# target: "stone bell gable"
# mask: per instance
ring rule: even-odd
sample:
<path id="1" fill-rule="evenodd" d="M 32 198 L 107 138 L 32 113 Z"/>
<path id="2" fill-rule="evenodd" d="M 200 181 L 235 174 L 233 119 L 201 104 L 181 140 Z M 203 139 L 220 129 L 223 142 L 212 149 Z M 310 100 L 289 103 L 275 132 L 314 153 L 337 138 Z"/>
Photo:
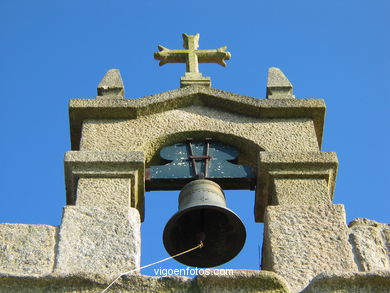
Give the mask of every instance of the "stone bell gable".
<path id="1" fill-rule="evenodd" d="M 146 167 L 159 161 L 158 151 L 164 146 L 182 141 L 189 137 L 195 139 L 203 139 L 209 137 L 238 149 L 241 155 L 239 159 L 241 164 L 248 164 L 257 169 L 261 152 L 285 153 L 304 152 L 319 152 L 322 137 L 325 109 L 323 99 L 257 99 L 202 86 L 189 86 L 183 88 L 136 99 L 124 99 L 118 96 L 107 99 L 74 99 L 70 101 L 69 111 L 71 130 L 72 149 L 80 154 L 92 154 L 92 152 L 125 152 L 144 157 Z M 141 175 L 137 181 L 137 187 L 141 192 L 133 201 L 133 207 L 137 207 L 143 218 L 143 178 L 144 168 L 139 166 L 138 169 Z M 75 204 L 75 179 L 71 176 L 67 176 L 67 194 L 68 204 Z M 255 214 L 258 221 L 262 221 L 263 211 L 258 209 Z M 74 163 L 66 159 L 66 170 Z M 74 151 L 67 155 L 78 156 Z"/>
<path id="2" fill-rule="evenodd" d="M 273 68 L 269 70 L 267 99 L 260 99 L 238 95 L 206 86 L 190 85 L 174 90 L 136 99 L 125 99 L 120 95 L 99 96 L 95 99 L 75 99 L 70 101 L 69 110 L 73 151 L 67 153 L 65 159 L 68 205 L 87 207 L 129 207 L 137 209 L 142 220 L 146 216 L 144 212 L 145 174 L 150 165 L 160 165 L 159 149 L 183 141 L 190 137 L 195 140 L 203 140 L 208 137 L 237 149 L 240 154 L 238 162 L 252 167 L 256 176 L 254 185 L 256 196 L 254 208 L 254 219 L 259 222 L 266 221 L 265 239 L 263 251 L 263 268 L 278 273 L 291 282 L 291 286 L 301 290 L 309 279 L 321 271 L 354 270 L 352 251 L 348 240 L 343 208 L 332 204 L 338 161 L 335 153 L 321 152 L 321 147 L 325 110 L 325 102 L 320 99 L 297 99 L 292 94 L 292 87 L 280 69 Z M 304 225 L 290 228 L 294 235 L 303 232 L 314 239 L 329 229 L 335 241 L 309 244 L 306 240 L 278 233 L 288 222 L 274 230 L 272 225 L 283 223 L 285 217 L 301 218 Z M 317 252 L 321 245 L 330 252 L 336 251 L 342 256 L 323 263 L 319 256 L 315 261 L 310 254 Z M 295 260 L 299 249 L 302 253 L 300 257 L 308 265 L 304 272 L 289 268 L 292 256 Z M 314 215 L 329 216 L 329 222 L 318 223 L 309 217 L 301 217 L 308 210 L 313 210 Z M 118 70 L 110 70 L 102 80 L 121 80 Z M 292 249 L 278 249 L 280 240 L 298 242 Z"/>
<path id="3" fill-rule="evenodd" d="M 270 68 L 265 99 L 244 96 L 212 88 L 210 79 L 202 76 L 198 71 L 198 61 L 209 62 L 214 55 L 218 64 L 231 57 L 225 49 L 197 51 L 199 36 L 185 36 L 190 42 L 184 50 L 172 50 L 162 47 L 157 57 L 164 62 L 180 62 L 169 54 L 173 51 L 192 55 L 188 71 L 181 81 L 181 88 L 145 97 L 127 99 L 119 70 L 109 70 L 98 86 L 98 96 L 93 99 L 72 99 L 69 104 L 69 113 L 72 150 L 64 154 L 66 201 L 60 226 L 13 224 L 0 224 L 0 292 L 100 292 L 120 273 L 140 269 L 141 241 L 140 224 L 148 215 L 144 208 L 146 184 L 150 167 L 164 164 L 159 155 L 160 149 L 190 139 L 201 141 L 210 138 L 222 144 L 235 148 L 239 153 L 237 164 L 250 166 L 254 172 L 252 187 L 255 191 L 254 221 L 265 223 L 261 271 L 234 270 L 234 276 L 199 276 L 193 279 L 182 277 L 163 278 L 144 276 L 138 273 L 123 277 L 107 292 L 261 292 L 265 293 L 322 292 L 375 292 L 388 293 L 390 288 L 389 226 L 369 220 L 357 220 L 347 227 L 343 205 L 332 203 L 337 174 L 338 162 L 336 152 L 321 152 L 325 110 L 323 99 L 302 99 L 294 97 L 292 85 L 279 68 Z"/>

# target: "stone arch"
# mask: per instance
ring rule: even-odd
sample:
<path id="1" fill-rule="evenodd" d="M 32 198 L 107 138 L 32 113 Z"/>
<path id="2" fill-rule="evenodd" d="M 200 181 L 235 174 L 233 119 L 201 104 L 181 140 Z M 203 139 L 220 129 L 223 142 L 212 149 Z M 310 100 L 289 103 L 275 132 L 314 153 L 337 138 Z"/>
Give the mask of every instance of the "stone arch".
<path id="1" fill-rule="evenodd" d="M 259 172 L 260 153 L 265 151 L 265 149 L 257 143 L 245 137 L 216 131 L 202 130 L 198 130 L 194 131 L 182 131 L 158 136 L 151 140 L 147 140 L 142 147 L 145 153 L 145 167 L 147 168 L 153 165 L 158 165 L 162 164 L 160 156 L 160 150 L 164 147 L 185 141 L 187 138 L 191 138 L 195 141 L 202 141 L 206 138 L 212 138 L 221 143 L 236 148 L 239 153 L 238 164 L 243 165 L 248 165 L 253 168 L 253 171 L 256 177 L 254 181 L 258 181 L 257 176 Z M 138 196 L 144 201 L 145 197 L 145 193 Z M 257 193 L 257 185 L 256 183 L 255 193 Z"/>
<path id="2" fill-rule="evenodd" d="M 202 141 L 206 138 L 212 138 L 223 144 L 231 146 L 238 150 L 239 154 L 239 164 L 250 165 L 256 174 L 257 172 L 259 157 L 259 153 L 265 151 L 264 147 L 246 137 L 236 135 L 229 133 L 200 129 L 195 130 L 181 131 L 167 134 L 165 133 L 152 139 L 148 139 L 142 146 L 145 153 L 145 167 L 147 168 L 153 165 L 157 165 L 161 164 L 161 159 L 159 154 L 161 149 L 179 142 L 184 142 L 187 138 L 191 138 L 195 141 Z M 246 190 L 248 198 L 245 203 L 248 209 L 254 209 L 254 201 L 253 197 L 257 191 L 254 190 Z M 145 204 L 145 221 L 154 217 L 160 219 L 162 212 L 157 215 L 150 212 L 150 205 Z M 251 221 L 252 229 L 251 233 L 253 234 L 254 227 L 258 230 L 259 226 L 254 226 L 256 221 L 252 217 Z M 155 195 L 151 195 L 145 192 L 144 197 L 145 202 L 147 201 L 147 197 L 156 199 Z M 141 255 L 147 254 L 149 251 L 143 247 Z M 167 206 L 167 201 L 160 201 L 162 205 Z M 177 190 L 176 195 L 175 200 L 178 198 L 180 190 Z M 233 207 L 228 205 L 227 207 L 231 209 Z M 175 208 L 177 207 L 177 203 L 175 202 Z M 150 192 L 159 192 L 151 190 Z M 147 223 L 147 221 L 145 225 L 151 225 Z M 165 221 L 163 225 L 167 225 Z M 261 230 L 264 226 L 260 226 Z M 160 232 L 162 235 L 163 229 Z"/>

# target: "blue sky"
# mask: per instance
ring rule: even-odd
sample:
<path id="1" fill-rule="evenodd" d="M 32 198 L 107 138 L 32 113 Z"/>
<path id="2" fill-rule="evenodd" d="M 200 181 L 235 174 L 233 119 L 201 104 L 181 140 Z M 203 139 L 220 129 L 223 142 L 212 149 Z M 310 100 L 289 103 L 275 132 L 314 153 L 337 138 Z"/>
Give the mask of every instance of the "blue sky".
<path id="1" fill-rule="evenodd" d="M 337 151 L 340 164 L 335 193 L 335 203 L 345 204 L 348 222 L 357 217 L 365 217 L 390 223 L 389 174 L 390 39 L 389 1 L 259 1 L 126 1 L 122 0 L 110 1 L 34 1 L 2 0 L 0 4 L 0 96 L 2 104 L 1 124 L 0 222 L 46 224 L 59 225 L 65 200 L 63 156 L 70 148 L 67 104 L 70 98 L 95 98 L 98 82 L 109 68 L 119 68 L 124 81 L 127 98 L 135 98 L 177 88 L 185 69 L 184 64 L 169 64 L 160 68 L 152 56 L 158 44 L 171 48 L 182 48 L 181 33 L 200 34 L 200 49 L 211 49 L 226 45 L 233 56 L 226 69 L 214 64 L 200 64 L 200 71 L 207 76 L 211 76 L 213 87 L 258 98 L 265 98 L 267 71 L 272 66 L 280 67 L 294 85 L 294 93 L 297 98 L 325 98 L 327 109 L 322 151 Z M 142 227 L 143 239 L 143 264 L 159 260 L 167 255 L 162 245 L 161 235 L 164 224 L 176 210 L 177 193 L 147 193 L 146 220 Z M 225 267 L 258 269 L 259 264 L 259 246 L 262 240 L 262 225 L 253 223 L 253 192 L 228 192 L 228 206 L 243 218 L 248 231 L 247 243 L 243 252 Z M 171 268 L 178 267 L 174 260 L 156 267 Z M 153 268 L 144 272 L 153 275 Z"/>

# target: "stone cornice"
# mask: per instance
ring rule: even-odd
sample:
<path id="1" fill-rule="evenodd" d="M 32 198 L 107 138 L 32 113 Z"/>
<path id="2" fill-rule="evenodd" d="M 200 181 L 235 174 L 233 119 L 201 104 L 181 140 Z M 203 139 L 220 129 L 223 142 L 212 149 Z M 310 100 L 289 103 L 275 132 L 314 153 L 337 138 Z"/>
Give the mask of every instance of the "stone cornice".
<path id="1" fill-rule="evenodd" d="M 240 95 L 217 89 L 198 86 L 189 86 L 180 89 L 176 89 L 157 94 L 135 99 L 71 99 L 69 105 L 69 112 L 70 126 L 72 150 L 78 150 L 80 142 L 82 123 L 88 119 L 135 119 L 139 117 L 153 114 L 193 105 L 202 105 L 220 109 L 224 111 L 231 112 L 243 115 L 261 118 L 287 118 L 309 118 L 313 120 L 319 147 L 321 147 L 326 106 L 322 99 L 261 99 Z"/>
<path id="2" fill-rule="evenodd" d="M 65 170 L 65 177 L 67 200 L 67 205 L 73 205 L 76 203 L 77 183 L 78 179 L 82 177 L 111 178 L 131 178 L 138 187 L 134 187 L 131 206 L 138 209 L 143 221 L 144 213 L 144 196 L 145 184 L 144 180 L 145 166 L 145 160 L 143 152 L 136 151 L 128 152 L 107 152 L 85 151 L 70 151 L 65 154 L 64 166 Z"/>
<path id="3" fill-rule="evenodd" d="M 260 152 L 259 159 L 258 179 L 256 196 L 255 211 L 255 218 L 257 222 L 262 222 L 266 206 L 270 203 L 272 195 L 270 193 L 269 186 L 273 185 L 272 181 L 276 178 L 295 179 L 319 178 L 325 179 L 327 183 L 328 189 L 329 202 L 333 201 L 338 165 L 338 161 L 336 153 L 332 152 L 308 152 L 306 153 Z"/>

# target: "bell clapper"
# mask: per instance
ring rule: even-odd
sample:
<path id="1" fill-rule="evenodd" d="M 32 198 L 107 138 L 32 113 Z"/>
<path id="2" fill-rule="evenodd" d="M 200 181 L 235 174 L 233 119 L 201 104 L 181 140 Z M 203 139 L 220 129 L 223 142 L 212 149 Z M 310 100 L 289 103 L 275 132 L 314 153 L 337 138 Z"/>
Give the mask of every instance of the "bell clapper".
<path id="1" fill-rule="evenodd" d="M 206 237 L 204 236 L 206 236 L 204 232 L 198 232 L 196 235 L 197 241 L 198 239 L 200 246 L 201 244 L 200 248 L 202 248 L 204 246 L 204 242 Z"/>

